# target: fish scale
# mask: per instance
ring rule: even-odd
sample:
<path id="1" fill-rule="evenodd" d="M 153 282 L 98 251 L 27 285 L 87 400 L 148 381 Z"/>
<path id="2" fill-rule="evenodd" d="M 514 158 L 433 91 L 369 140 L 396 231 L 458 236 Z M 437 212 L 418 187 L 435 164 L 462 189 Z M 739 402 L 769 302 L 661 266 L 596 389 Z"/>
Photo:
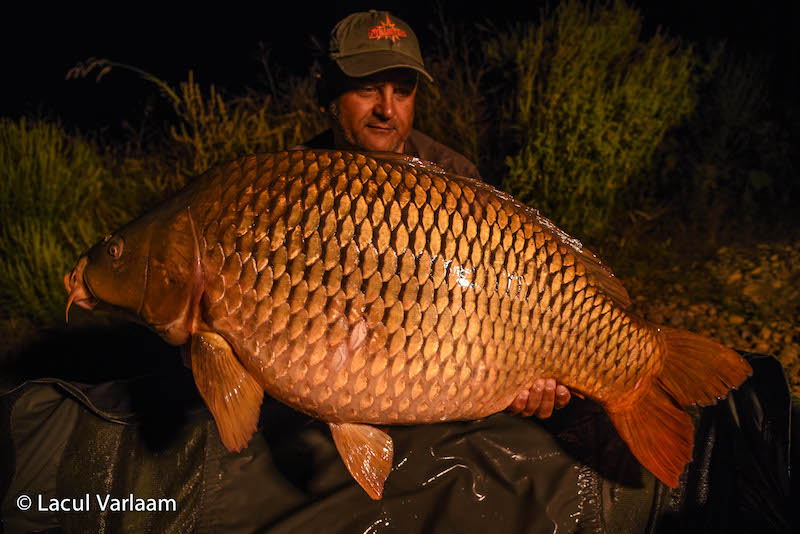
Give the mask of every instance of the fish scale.
<path id="1" fill-rule="evenodd" d="M 713 403 L 749 376 L 751 369 L 738 354 L 712 341 L 687 332 L 656 327 L 628 312 L 629 297 L 610 271 L 594 255 L 535 210 L 476 180 L 448 175 L 431 164 L 396 154 L 364 154 L 335 151 L 293 151 L 251 156 L 211 169 L 165 203 L 93 246 L 64 279 L 71 303 L 90 308 L 101 302 L 137 314 L 169 343 L 184 345 L 199 392 L 213 414 L 223 442 L 230 450 L 241 450 L 255 431 L 263 392 L 330 425 L 335 444 L 352 475 L 373 498 L 380 498 L 391 467 L 393 440 L 373 425 L 411 424 L 474 419 L 504 410 L 539 377 L 552 377 L 578 394 L 599 402 L 636 457 L 661 480 L 674 487 L 692 452 L 692 422 L 682 406 Z"/>
<path id="2" fill-rule="evenodd" d="M 612 338 L 603 333 L 620 328 L 608 312 L 610 301 L 598 292 L 590 296 L 593 286 L 574 256 L 524 210 L 495 196 L 481 195 L 471 184 L 446 181 L 426 170 L 339 152 L 321 156 L 296 152 L 274 156 L 252 157 L 218 172 L 219 187 L 211 187 L 195 204 L 209 207 L 194 214 L 201 238 L 207 291 L 203 301 L 204 320 L 236 346 L 240 358 L 265 391 L 302 411 L 321 418 L 373 423 L 412 423 L 481 417 L 502 409 L 538 376 L 551 375 L 593 396 L 606 389 L 622 394 L 659 363 L 646 327 Z M 622 365 L 611 366 L 620 343 L 638 348 Z M 587 360 L 586 349 L 608 354 L 605 358 Z M 582 318 L 587 339 L 573 335 Z M 601 334 L 596 346 L 587 340 L 597 328 Z"/>

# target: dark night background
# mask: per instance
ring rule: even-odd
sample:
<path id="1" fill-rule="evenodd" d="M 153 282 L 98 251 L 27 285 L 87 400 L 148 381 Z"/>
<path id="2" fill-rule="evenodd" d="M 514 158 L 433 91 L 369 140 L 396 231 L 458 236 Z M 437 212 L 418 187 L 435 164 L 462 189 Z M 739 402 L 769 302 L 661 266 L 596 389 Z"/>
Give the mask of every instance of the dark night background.
<path id="1" fill-rule="evenodd" d="M 93 76 L 79 80 L 65 80 L 65 73 L 77 63 L 91 57 L 104 58 L 141 68 L 176 87 L 192 69 L 201 86 L 215 85 L 235 94 L 247 87 L 262 87 L 264 72 L 260 42 L 269 49 L 273 72 L 305 74 L 314 56 L 311 35 L 326 46 L 328 31 L 336 21 L 352 12 L 371 8 L 387 8 L 414 28 L 423 45 L 431 40 L 437 18 L 433 1 L 412 1 L 387 6 L 360 2 L 330 2 L 321 7 L 307 2 L 268 2 L 253 6 L 197 3 L 170 7 L 114 2 L 113 7 L 37 6 L 18 9 L 6 5 L 1 10 L 4 30 L 0 33 L 2 61 L 1 116 L 16 118 L 22 114 L 49 119 L 58 118 L 66 128 L 76 127 L 85 132 L 121 132 L 122 121 L 128 121 L 133 128 L 141 126 L 145 106 L 160 99 L 154 86 L 129 72 L 116 69 L 96 84 Z M 644 16 L 646 33 L 659 26 L 698 45 L 724 40 L 734 49 L 763 57 L 770 65 L 775 110 L 788 106 L 800 88 L 798 81 L 798 2 L 786 1 L 671 0 L 634 3 Z M 492 1 L 467 7 L 460 2 L 443 2 L 447 20 L 468 23 L 489 20 L 499 23 L 534 18 L 545 3 L 537 0 L 525 3 Z"/>

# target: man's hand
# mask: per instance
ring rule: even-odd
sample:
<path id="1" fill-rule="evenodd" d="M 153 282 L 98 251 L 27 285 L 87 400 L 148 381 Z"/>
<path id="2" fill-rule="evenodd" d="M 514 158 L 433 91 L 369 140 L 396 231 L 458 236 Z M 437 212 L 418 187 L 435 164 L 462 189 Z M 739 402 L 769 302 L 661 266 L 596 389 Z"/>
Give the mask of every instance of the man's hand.
<path id="1" fill-rule="evenodd" d="M 522 391 L 508 408 L 513 415 L 520 414 L 527 417 L 535 414 L 538 417 L 542 419 L 550 417 L 555 409 L 563 408 L 569 401 L 571 397 L 568 389 L 563 384 L 557 384 L 554 379 L 537 379 L 529 390 Z"/>

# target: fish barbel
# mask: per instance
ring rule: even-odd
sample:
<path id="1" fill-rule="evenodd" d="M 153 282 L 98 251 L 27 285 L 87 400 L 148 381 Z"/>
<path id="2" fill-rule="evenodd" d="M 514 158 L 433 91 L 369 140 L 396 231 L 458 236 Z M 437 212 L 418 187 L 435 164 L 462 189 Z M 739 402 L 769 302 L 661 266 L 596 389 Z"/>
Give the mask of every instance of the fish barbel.
<path id="1" fill-rule="evenodd" d="M 626 311 L 630 301 L 622 285 L 596 257 L 536 211 L 480 181 L 444 174 L 439 168 L 406 156 L 325 151 L 292 151 L 243 158 L 207 171 L 167 202 L 99 242 L 80 258 L 74 271 L 64 276 L 70 302 L 90 309 L 99 302 L 134 313 L 170 343 L 186 346 L 196 385 L 214 417 L 225 446 L 240 451 L 255 431 L 264 392 L 296 409 L 329 423 L 337 447 L 351 474 L 373 498 L 379 498 L 392 465 L 392 438 L 375 426 L 477 419 L 503 410 L 538 377 L 553 377 L 576 393 L 599 402 L 637 459 L 658 478 L 673 488 L 692 453 L 693 424 L 682 406 L 712 404 L 752 373 L 749 365 L 736 353 L 708 339 L 682 331 L 660 328 Z"/>

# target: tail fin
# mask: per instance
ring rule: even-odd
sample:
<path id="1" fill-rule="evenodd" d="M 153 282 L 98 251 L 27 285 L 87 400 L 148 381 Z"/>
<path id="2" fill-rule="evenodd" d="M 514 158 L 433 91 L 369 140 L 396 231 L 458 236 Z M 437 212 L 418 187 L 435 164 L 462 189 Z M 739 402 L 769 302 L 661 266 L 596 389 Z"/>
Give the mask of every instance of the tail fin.
<path id="1" fill-rule="evenodd" d="M 645 386 L 649 389 L 632 403 L 625 403 L 617 409 L 612 405 L 606 407 L 610 418 L 636 458 L 660 480 L 671 487 L 677 487 L 679 477 L 685 466 L 692 458 L 693 435 L 694 431 L 691 418 L 681 407 L 693 404 L 712 405 L 725 396 L 731 388 L 739 386 L 753 371 L 748 363 L 737 353 L 709 339 L 684 331 L 668 329 L 661 329 L 666 348 L 662 372 Z"/>
<path id="2" fill-rule="evenodd" d="M 737 387 L 753 373 L 751 367 L 738 353 L 711 340 L 685 331 L 661 328 L 667 348 L 667 353 L 664 360 L 664 368 L 660 380 L 667 392 L 682 406 L 697 404 L 704 406 L 710 405 L 725 397 L 730 389 Z"/>

